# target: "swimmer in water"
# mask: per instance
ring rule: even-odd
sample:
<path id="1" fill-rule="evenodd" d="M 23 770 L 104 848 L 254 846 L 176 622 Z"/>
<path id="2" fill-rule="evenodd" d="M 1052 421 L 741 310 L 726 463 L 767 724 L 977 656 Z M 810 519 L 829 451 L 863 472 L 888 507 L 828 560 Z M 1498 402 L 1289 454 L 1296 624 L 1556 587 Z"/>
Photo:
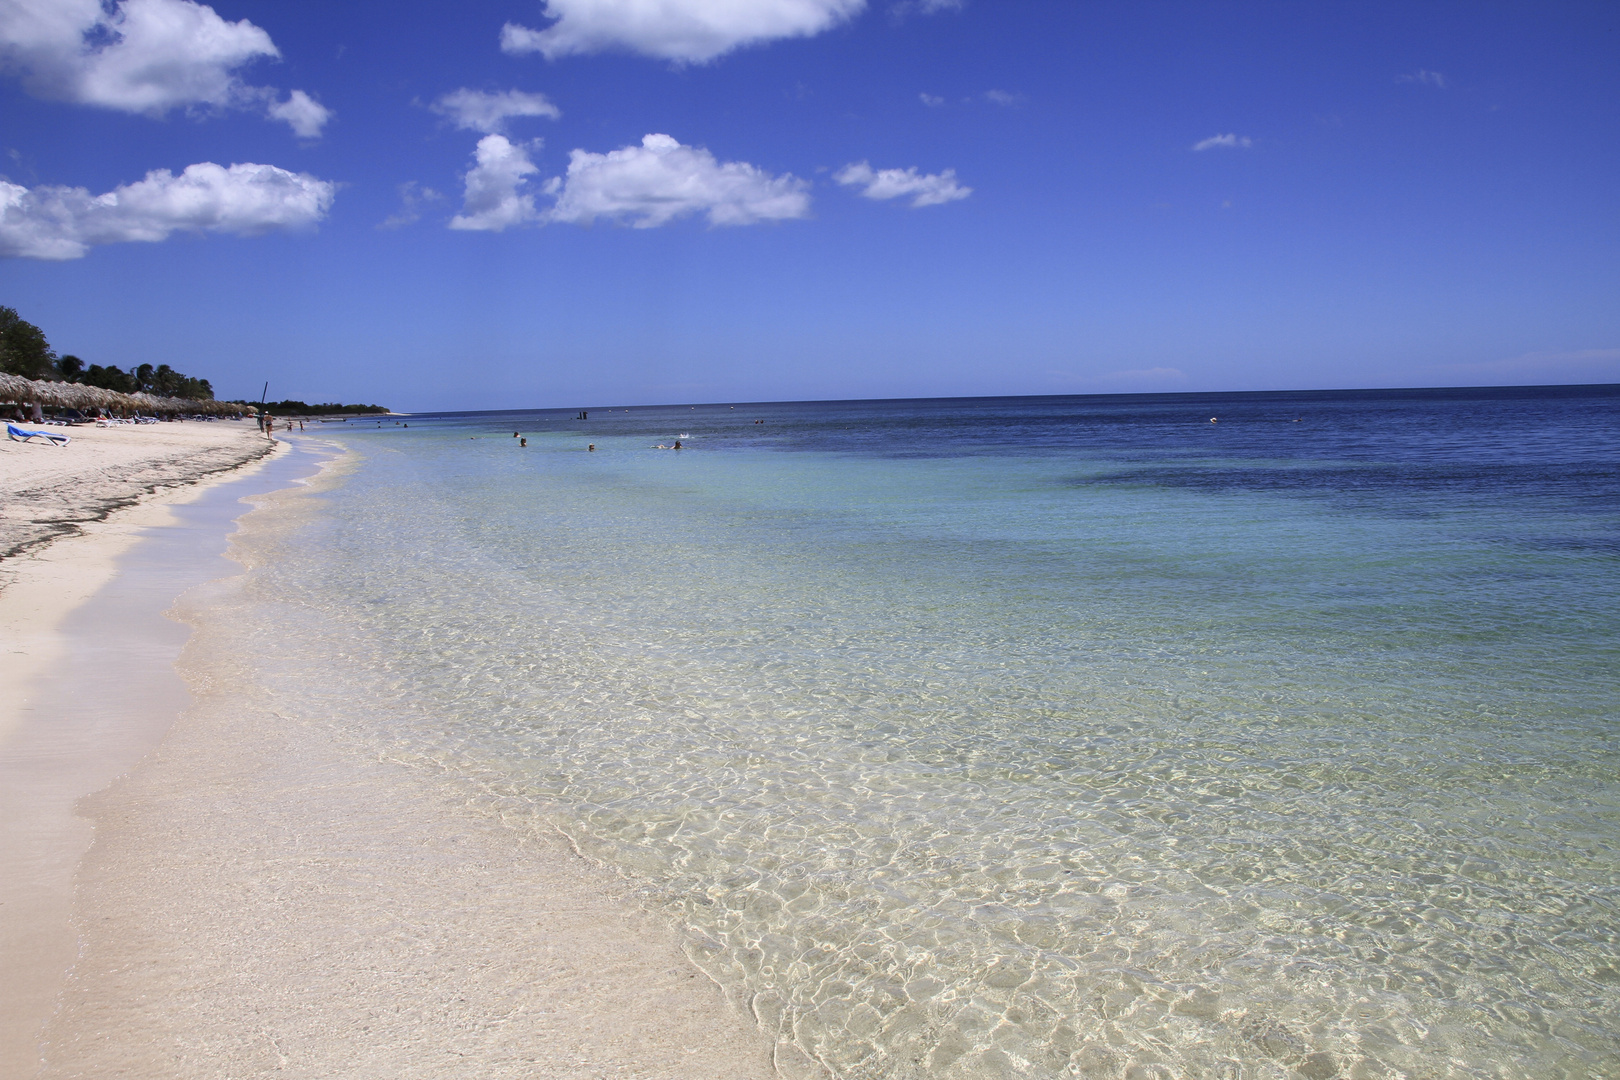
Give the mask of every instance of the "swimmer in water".
<path id="1" fill-rule="evenodd" d="M 677 450 L 682 450 L 682 444 L 678 439 L 673 445 L 672 449 Z"/>
<path id="2" fill-rule="evenodd" d="M 594 444 L 588 444 L 588 452 L 594 452 L 595 448 Z"/>

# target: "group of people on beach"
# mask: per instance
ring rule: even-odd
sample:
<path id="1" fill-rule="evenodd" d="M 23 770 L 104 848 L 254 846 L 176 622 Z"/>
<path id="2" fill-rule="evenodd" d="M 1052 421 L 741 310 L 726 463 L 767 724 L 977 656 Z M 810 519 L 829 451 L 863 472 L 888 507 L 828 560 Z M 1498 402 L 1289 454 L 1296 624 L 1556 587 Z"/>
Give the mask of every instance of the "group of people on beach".
<path id="1" fill-rule="evenodd" d="M 275 428 L 275 419 L 271 414 L 265 413 L 259 416 L 259 426 L 261 431 L 272 438 Z M 283 418 L 288 432 L 294 430 L 294 420 L 290 418 Z M 298 431 L 304 431 L 304 421 L 301 417 L 296 422 Z"/>

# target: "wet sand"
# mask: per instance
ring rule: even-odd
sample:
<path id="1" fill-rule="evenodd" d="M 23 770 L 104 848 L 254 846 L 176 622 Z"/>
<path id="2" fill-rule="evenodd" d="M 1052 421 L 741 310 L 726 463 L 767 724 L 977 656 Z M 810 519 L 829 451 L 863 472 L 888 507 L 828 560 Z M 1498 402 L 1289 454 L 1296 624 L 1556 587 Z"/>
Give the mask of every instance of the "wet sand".
<path id="1" fill-rule="evenodd" d="M 250 423 L 219 422 L 69 430 L 74 441 L 66 448 L 6 441 L 0 444 L 0 606 L 0 955 L 7 978 L 0 982 L 0 1076 L 32 1075 L 39 1033 L 77 946 L 69 920 L 76 867 L 92 841 L 90 822 L 74 813 L 76 800 L 104 786 L 154 746 L 184 703 L 184 689 L 171 670 L 186 630 L 161 615 L 178 591 L 197 579 L 184 572 L 196 564 L 195 531 L 185 529 L 176 509 L 204 494 L 212 483 L 252 474 L 254 465 L 277 448 Z M 143 541 L 162 536 L 171 540 L 151 548 L 169 553 L 142 576 L 120 575 Z"/>
<path id="2" fill-rule="evenodd" d="M 579 858 L 559 835 L 508 827 L 429 774 L 365 756 L 319 717 L 254 692 L 254 664 L 231 633 L 254 615 L 239 566 L 212 555 L 247 483 L 204 493 L 184 508 L 140 506 L 27 559 L 0 598 L 0 609 L 72 583 L 86 599 L 28 644 L 33 679 L 0 750 L 6 831 L 3 947 L 9 979 L 0 1004 L 0 1076 L 347 1076 L 770 1077 L 770 1043 L 687 958 L 673 929 L 640 907 L 620 880 Z M 243 530 L 294 516 L 300 489 L 264 498 L 272 514 L 246 517 Z M 259 491 L 284 483 L 290 457 L 260 476 Z"/>

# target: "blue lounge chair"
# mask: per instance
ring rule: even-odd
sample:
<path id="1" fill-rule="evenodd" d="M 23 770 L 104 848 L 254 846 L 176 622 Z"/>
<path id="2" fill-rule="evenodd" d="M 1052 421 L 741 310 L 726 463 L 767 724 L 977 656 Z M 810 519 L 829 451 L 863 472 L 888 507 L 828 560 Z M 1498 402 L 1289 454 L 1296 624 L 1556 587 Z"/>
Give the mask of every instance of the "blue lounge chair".
<path id="1" fill-rule="evenodd" d="M 19 427 L 15 424 L 7 423 L 7 434 L 10 439 L 25 442 L 38 438 L 57 446 L 65 446 L 72 440 L 65 434 L 42 430 L 32 430 Z"/>

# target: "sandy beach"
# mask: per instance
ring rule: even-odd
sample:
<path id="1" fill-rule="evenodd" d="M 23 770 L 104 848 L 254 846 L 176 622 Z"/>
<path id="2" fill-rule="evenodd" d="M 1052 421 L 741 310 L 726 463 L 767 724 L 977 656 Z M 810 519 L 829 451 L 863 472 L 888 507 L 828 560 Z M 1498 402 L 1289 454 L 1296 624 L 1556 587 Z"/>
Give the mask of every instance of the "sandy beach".
<path id="1" fill-rule="evenodd" d="M 507 825 L 441 779 L 358 750 L 306 708 L 259 693 L 236 631 L 253 620 L 256 600 L 243 591 L 240 563 L 224 560 L 225 532 L 249 494 L 263 511 L 243 518 L 230 551 L 248 561 L 310 513 L 305 496 L 328 480 L 288 488 L 321 460 L 304 446 L 264 459 L 266 440 L 246 423 L 78 431 L 67 450 L 9 444 L 0 454 L 5 558 L 0 567 L 0 815 L 0 944 L 8 977 L 0 992 L 0 1076 L 366 1076 L 751 1077 L 772 1075 L 770 1043 L 688 958 L 668 922 L 642 909 L 625 883 L 576 855 L 562 835 Z"/>
<path id="2" fill-rule="evenodd" d="M 17 566 L 14 557 L 42 544 L 83 531 L 86 524 L 105 520 L 111 513 L 171 489 L 183 489 L 261 458 L 272 446 L 252 421 L 226 421 L 99 427 L 89 425 L 47 429 L 70 436 L 72 443 L 64 448 L 6 440 L 0 450 L 0 536 L 0 575 L 12 574 Z M 0 576 L 0 587 L 9 579 Z"/>
<path id="3" fill-rule="evenodd" d="M 0 832 L 0 899 L 7 916 L 0 924 L 0 944 L 8 977 L 0 988 L 0 1060 L 5 1075 L 33 1075 L 38 1033 L 76 948 L 70 925 L 73 875 L 93 836 L 89 822 L 75 813 L 75 802 L 125 770 L 162 736 L 184 692 L 162 661 L 176 653 L 184 632 L 160 614 L 173 597 L 127 597 L 139 611 L 109 596 L 125 556 L 149 533 L 175 529 L 174 507 L 199 495 L 214 481 L 243 475 L 277 448 L 249 422 L 215 422 L 59 429 L 73 437 L 67 448 L 8 440 L 0 444 L 0 683 L 0 810 L 6 826 Z M 124 651 L 137 661 L 156 659 L 155 678 L 131 678 L 140 672 L 119 671 L 118 705 L 66 726 L 40 708 L 76 678 L 91 645 L 72 621 L 99 601 L 98 610 L 123 616 Z"/>

